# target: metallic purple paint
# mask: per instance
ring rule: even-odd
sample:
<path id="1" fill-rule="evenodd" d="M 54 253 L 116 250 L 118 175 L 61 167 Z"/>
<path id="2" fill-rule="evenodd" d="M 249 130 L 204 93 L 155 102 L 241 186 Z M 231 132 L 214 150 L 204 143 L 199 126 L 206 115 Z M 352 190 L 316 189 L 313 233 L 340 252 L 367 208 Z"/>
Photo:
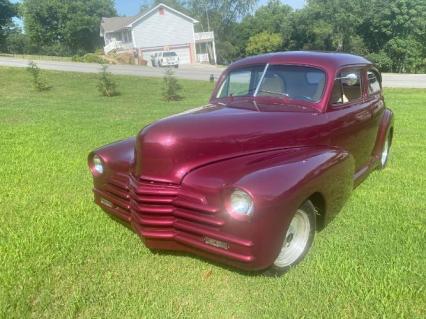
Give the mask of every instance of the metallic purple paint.
<path id="1" fill-rule="evenodd" d="M 161 120 L 145 128 L 134 138 L 100 148 L 89 155 L 89 166 L 95 154 L 101 157 L 105 166 L 105 173 L 94 177 L 95 202 L 105 211 L 131 227 L 151 249 L 179 250 L 192 253 L 246 270 L 260 270 L 269 267 L 278 255 L 288 225 L 297 208 L 308 198 L 322 199 L 321 221 L 324 225 L 339 212 L 353 189 L 378 166 L 385 138 L 393 128 L 393 113 L 385 107 L 382 94 L 368 96 L 365 86 L 360 100 L 337 108 L 328 106 L 335 76 L 341 69 L 356 66 L 363 71 L 363 80 L 367 81 L 366 69 L 373 67 L 370 62 L 360 57 L 344 54 L 293 52 L 253 57 L 236 62 L 225 71 L 212 95 L 210 105 Z M 233 97 L 217 99 L 216 93 L 228 71 L 244 66 L 269 63 L 307 65 L 323 69 L 328 74 L 323 99 L 318 103 L 291 101 L 285 98 L 261 97 Z M 231 192 L 237 188 L 244 190 L 254 198 L 254 214 L 250 217 L 235 216 L 226 210 Z"/>

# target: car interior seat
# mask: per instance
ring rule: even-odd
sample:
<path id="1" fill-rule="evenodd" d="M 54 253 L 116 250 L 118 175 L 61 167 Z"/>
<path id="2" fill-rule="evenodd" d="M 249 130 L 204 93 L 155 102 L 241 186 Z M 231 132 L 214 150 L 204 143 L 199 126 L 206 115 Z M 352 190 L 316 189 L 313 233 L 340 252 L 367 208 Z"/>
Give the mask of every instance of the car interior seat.
<path id="1" fill-rule="evenodd" d="M 261 96 L 276 96 L 280 94 L 281 93 L 285 93 L 285 88 L 284 81 L 276 74 L 271 74 L 264 78 L 258 95 Z M 271 92 L 276 92 L 279 94 L 275 94 Z"/>

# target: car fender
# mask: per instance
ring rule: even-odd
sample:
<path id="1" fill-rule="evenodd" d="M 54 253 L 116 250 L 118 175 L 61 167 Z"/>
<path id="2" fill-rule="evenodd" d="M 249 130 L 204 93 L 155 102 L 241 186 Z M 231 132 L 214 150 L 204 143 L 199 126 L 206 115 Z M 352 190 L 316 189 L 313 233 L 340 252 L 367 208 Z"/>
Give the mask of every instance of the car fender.
<path id="1" fill-rule="evenodd" d="M 376 142 L 372 154 L 378 166 L 380 159 L 381 154 L 385 141 L 386 137 L 390 134 L 392 135 L 391 138 L 393 137 L 393 133 L 394 117 L 393 113 L 390 109 L 386 108 L 383 114 L 380 124 L 376 139 Z"/>
<path id="2" fill-rule="evenodd" d="M 103 174 L 95 180 L 96 184 L 102 183 L 118 173 L 128 174 L 131 167 L 134 161 L 134 153 L 136 138 L 133 137 L 125 140 L 119 141 L 106 145 L 91 152 L 88 156 L 88 163 L 90 168 L 94 154 L 100 156 L 104 164 L 105 168 L 105 173 Z"/>
<path id="3" fill-rule="evenodd" d="M 255 255 L 264 259 L 258 264 L 265 266 L 270 265 L 278 254 L 286 231 L 292 217 L 301 204 L 314 194 L 320 194 L 324 201 L 323 224 L 327 223 L 339 212 L 350 195 L 353 188 L 354 160 L 352 155 L 342 149 L 320 146 L 314 147 L 293 148 L 266 152 L 230 159 L 208 165 L 191 172 L 184 179 L 182 184 L 186 187 L 191 187 L 206 194 L 216 206 L 221 207 L 222 212 L 226 215 L 226 202 L 234 189 L 239 188 L 249 193 L 254 201 L 254 212 L 251 218 L 235 221 L 232 217 L 228 218 L 230 226 L 224 230 L 228 232 L 236 232 L 237 236 L 251 239 L 255 244 Z"/>

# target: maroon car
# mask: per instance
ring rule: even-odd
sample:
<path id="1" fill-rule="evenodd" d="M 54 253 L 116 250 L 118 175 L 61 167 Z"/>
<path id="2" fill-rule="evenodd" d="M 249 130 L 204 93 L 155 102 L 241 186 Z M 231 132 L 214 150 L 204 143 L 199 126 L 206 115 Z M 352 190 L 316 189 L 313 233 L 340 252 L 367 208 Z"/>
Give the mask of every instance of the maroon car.
<path id="1" fill-rule="evenodd" d="M 95 202 L 105 211 L 131 227 L 151 249 L 185 251 L 246 270 L 267 270 L 271 273 L 281 274 L 302 260 L 312 244 L 316 230 L 323 228 L 341 209 L 353 190 L 374 170 L 385 168 L 393 135 L 393 114 L 384 104 L 380 73 L 369 61 L 361 57 L 347 54 L 303 52 L 287 52 L 246 58 L 231 65 L 220 78 L 208 105 L 160 120 L 146 127 L 135 137 L 97 149 L 89 155 L 89 165 L 94 177 Z"/>

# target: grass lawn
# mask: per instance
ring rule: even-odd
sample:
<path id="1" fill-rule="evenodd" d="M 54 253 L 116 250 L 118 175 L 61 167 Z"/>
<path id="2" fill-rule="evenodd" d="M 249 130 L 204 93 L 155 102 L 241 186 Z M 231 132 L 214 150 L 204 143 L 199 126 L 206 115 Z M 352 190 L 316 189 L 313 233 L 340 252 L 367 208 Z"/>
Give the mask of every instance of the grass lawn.
<path id="1" fill-rule="evenodd" d="M 387 104 L 395 111 L 395 138 L 389 165 L 385 171 L 373 174 L 356 191 L 334 222 L 318 235 L 311 251 L 303 263 L 283 277 L 275 278 L 244 274 L 189 256 L 151 253 L 132 232 L 110 219 L 92 202 L 91 177 L 86 166 L 86 155 L 95 147 L 136 134 L 144 126 L 154 120 L 207 102 L 213 84 L 206 82 L 183 81 L 185 100 L 173 104 L 160 100 L 162 80 L 131 77 L 117 77 L 122 95 L 114 98 L 100 97 L 96 89 L 96 75 L 53 72 L 45 73 L 54 89 L 43 93 L 33 92 L 27 71 L 0 67 L 0 318 L 59 318 L 63 317 L 154 318 L 200 317 L 215 318 L 292 318 L 296 317 L 349 318 L 381 317 L 386 318 L 424 318 L 426 314 L 425 268 L 426 264 L 426 90 L 386 89 Z"/>
<path id="2" fill-rule="evenodd" d="M 69 57 L 54 56 L 40 55 L 20 54 L 14 54 L 0 53 L 0 57 L 7 57 L 24 59 L 33 60 L 43 60 L 56 61 L 71 62 L 73 58 Z"/>

